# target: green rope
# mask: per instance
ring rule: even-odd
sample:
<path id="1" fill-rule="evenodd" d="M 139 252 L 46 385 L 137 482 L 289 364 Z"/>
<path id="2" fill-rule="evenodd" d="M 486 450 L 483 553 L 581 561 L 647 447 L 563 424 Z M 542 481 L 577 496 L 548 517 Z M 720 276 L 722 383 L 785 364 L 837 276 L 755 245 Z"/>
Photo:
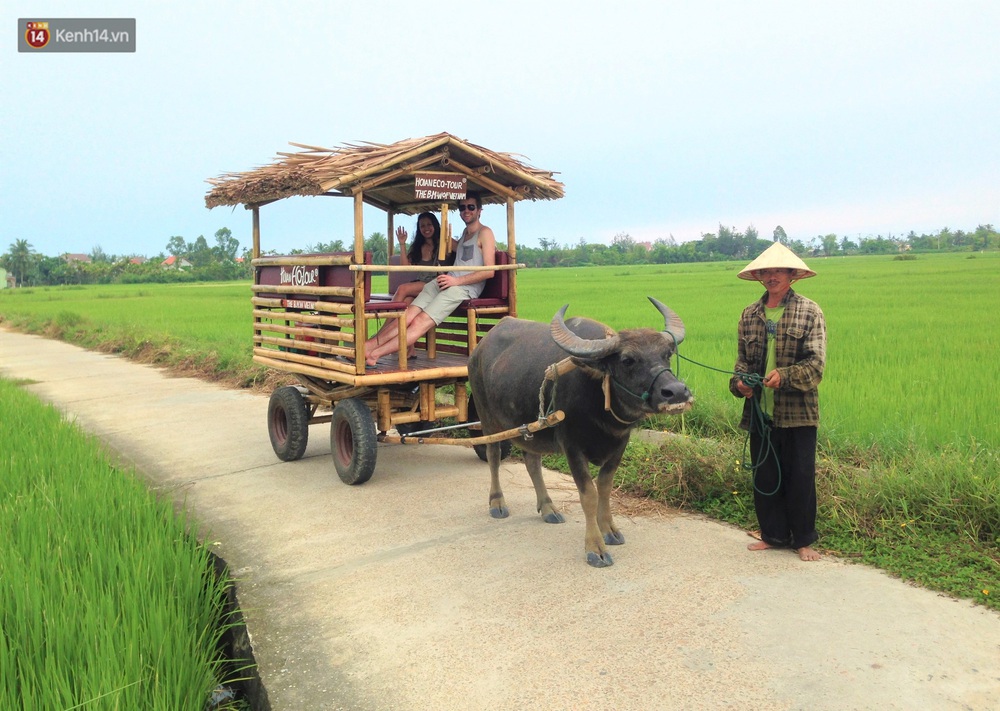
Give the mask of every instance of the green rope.
<path id="1" fill-rule="evenodd" d="M 760 395 L 757 388 L 762 387 L 763 377 L 756 373 L 745 373 L 717 368 L 696 361 L 686 357 L 677 352 L 677 357 L 695 365 L 717 372 L 739 377 L 743 383 L 754 390 L 754 394 L 751 399 L 750 427 L 745 438 L 742 453 L 742 469 L 752 472 L 751 482 L 755 491 L 764 496 L 773 496 L 780 490 L 782 477 L 780 463 L 775 449 L 771 440 L 771 430 L 770 419 L 760 406 Z M 777 469 L 777 481 L 774 489 L 769 492 L 762 491 L 757 487 L 756 480 L 757 470 L 770 454 L 774 456 Z M 749 448 L 750 433 L 755 426 L 761 434 L 761 446 L 756 459 L 757 465 L 751 464 L 751 459 L 747 456 Z M 680 378 L 679 361 L 677 371 Z"/>
<path id="2" fill-rule="evenodd" d="M 611 382 L 619 389 L 644 403 L 648 402 L 651 397 L 651 391 L 656 380 L 662 373 L 670 370 L 668 367 L 662 366 L 655 371 L 650 384 L 646 391 L 640 394 L 632 391 L 615 378 L 611 376 Z"/>

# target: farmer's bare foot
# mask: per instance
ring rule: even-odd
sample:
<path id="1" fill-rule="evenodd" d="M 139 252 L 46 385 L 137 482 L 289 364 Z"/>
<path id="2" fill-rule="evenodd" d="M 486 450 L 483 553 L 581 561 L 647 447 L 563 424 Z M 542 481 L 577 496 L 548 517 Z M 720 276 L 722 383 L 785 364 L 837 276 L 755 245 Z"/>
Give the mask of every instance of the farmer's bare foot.
<path id="1" fill-rule="evenodd" d="M 821 557 L 819 553 L 810 547 L 808 546 L 797 549 L 801 561 L 815 561 L 820 560 Z"/>
<path id="2" fill-rule="evenodd" d="M 761 540 L 759 540 L 752 543 L 748 544 L 747 549 L 750 551 L 758 551 L 772 548 L 771 545 Z"/>

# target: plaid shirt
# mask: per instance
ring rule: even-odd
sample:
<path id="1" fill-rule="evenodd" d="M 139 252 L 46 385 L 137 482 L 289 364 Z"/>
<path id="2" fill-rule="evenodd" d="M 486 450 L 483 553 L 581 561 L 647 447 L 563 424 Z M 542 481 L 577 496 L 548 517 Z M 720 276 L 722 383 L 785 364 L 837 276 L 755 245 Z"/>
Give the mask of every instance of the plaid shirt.
<path id="1" fill-rule="evenodd" d="M 776 348 L 777 368 L 781 378 L 780 388 L 775 391 L 773 421 L 775 427 L 819 426 L 818 386 L 823 376 L 826 353 L 826 330 L 823 312 L 817 304 L 789 289 L 781 304 L 786 308 L 777 325 Z M 740 319 L 738 329 L 738 357 L 734 367 L 735 372 L 764 374 L 767 349 L 766 321 L 764 306 L 767 294 L 746 308 Z M 751 401 L 746 399 L 740 427 L 749 430 Z M 736 387 L 738 377 L 734 376 L 730 382 L 730 391 L 738 397 L 742 397 Z"/>

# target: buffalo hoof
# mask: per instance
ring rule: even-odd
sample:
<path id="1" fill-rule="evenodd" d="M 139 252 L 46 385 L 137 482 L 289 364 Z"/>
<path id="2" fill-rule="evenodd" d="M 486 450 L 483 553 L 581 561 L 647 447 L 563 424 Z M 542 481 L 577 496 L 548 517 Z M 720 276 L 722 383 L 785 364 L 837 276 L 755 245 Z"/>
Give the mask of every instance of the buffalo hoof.
<path id="1" fill-rule="evenodd" d="M 604 535 L 604 541 L 606 545 L 623 545 L 625 542 L 624 535 L 619 531 L 612 531 Z"/>
<path id="2" fill-rule="evenodd" d="M 587 561 L 590 566 L 598 568 L 608 567 L 613 565 L 613 558 L 606 552 L 600 555 L 593 552 L 587 552 Z"/>
<path id="3" fill-rule="evenodd" d="M 494 518 L 500 519 L 509 517 L 509 509 L 505 506 L 494 508 L 490 508 L 490 515 Z"/>
<path id="4" fill-rule="evenodd" d="M 565 519 L 561 513 L 553 511 L 543 516 L 543 520 L 545 523 L 556 524 L 565 522 Z"/>

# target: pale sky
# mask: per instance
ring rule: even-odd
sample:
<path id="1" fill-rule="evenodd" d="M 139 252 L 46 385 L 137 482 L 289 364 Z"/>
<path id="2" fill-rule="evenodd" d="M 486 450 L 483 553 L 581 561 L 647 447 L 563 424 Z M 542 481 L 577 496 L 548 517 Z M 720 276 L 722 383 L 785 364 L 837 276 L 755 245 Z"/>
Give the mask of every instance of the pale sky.
<path id="1" fill-rule="evenodd" d="M 640 241 L 671 237 L 683 242 L 724 225 L 742 231 L 751 224 L 767 239 L 779 223 L 790 237 L 897 235 L 1000 224 L 1000 4 L 994 0 L 752 0 L 619 2 L 581 0 L 478 2 L 356 2 L 68 2 L 7 0 L 0 12 L 0 251 L 24 238 L 41 254 L 88 253 L 97 245 L 110 254 L 157 254 L 175 234 L 192 241 L 227 226 L 244 247 L 250 245 L 250 216 L 242 207 L 205 209 L 206 178 L 265 165 L 293 142 L 330 147 L 363 140 L 384 143 L 446 131 L 492 150 L 522 154 L 534 166 L 558 172 L 567 196 L 555 202 L 518 203 L 517 228 L 520 244 L 604 242 L 623 232 Z M 19 18 L 136 18 L 136 52 L 93 54 L 18 52 Z M 262 209 L 262 246 L 280 251 L 352 235 L 351 205 L 345 199 L 293 197 Z M 504 209 L 487 206 L 482 219 L 505 240 Z M 386 230 L 383 212 L 365 213 L 365 233 Z"/>

